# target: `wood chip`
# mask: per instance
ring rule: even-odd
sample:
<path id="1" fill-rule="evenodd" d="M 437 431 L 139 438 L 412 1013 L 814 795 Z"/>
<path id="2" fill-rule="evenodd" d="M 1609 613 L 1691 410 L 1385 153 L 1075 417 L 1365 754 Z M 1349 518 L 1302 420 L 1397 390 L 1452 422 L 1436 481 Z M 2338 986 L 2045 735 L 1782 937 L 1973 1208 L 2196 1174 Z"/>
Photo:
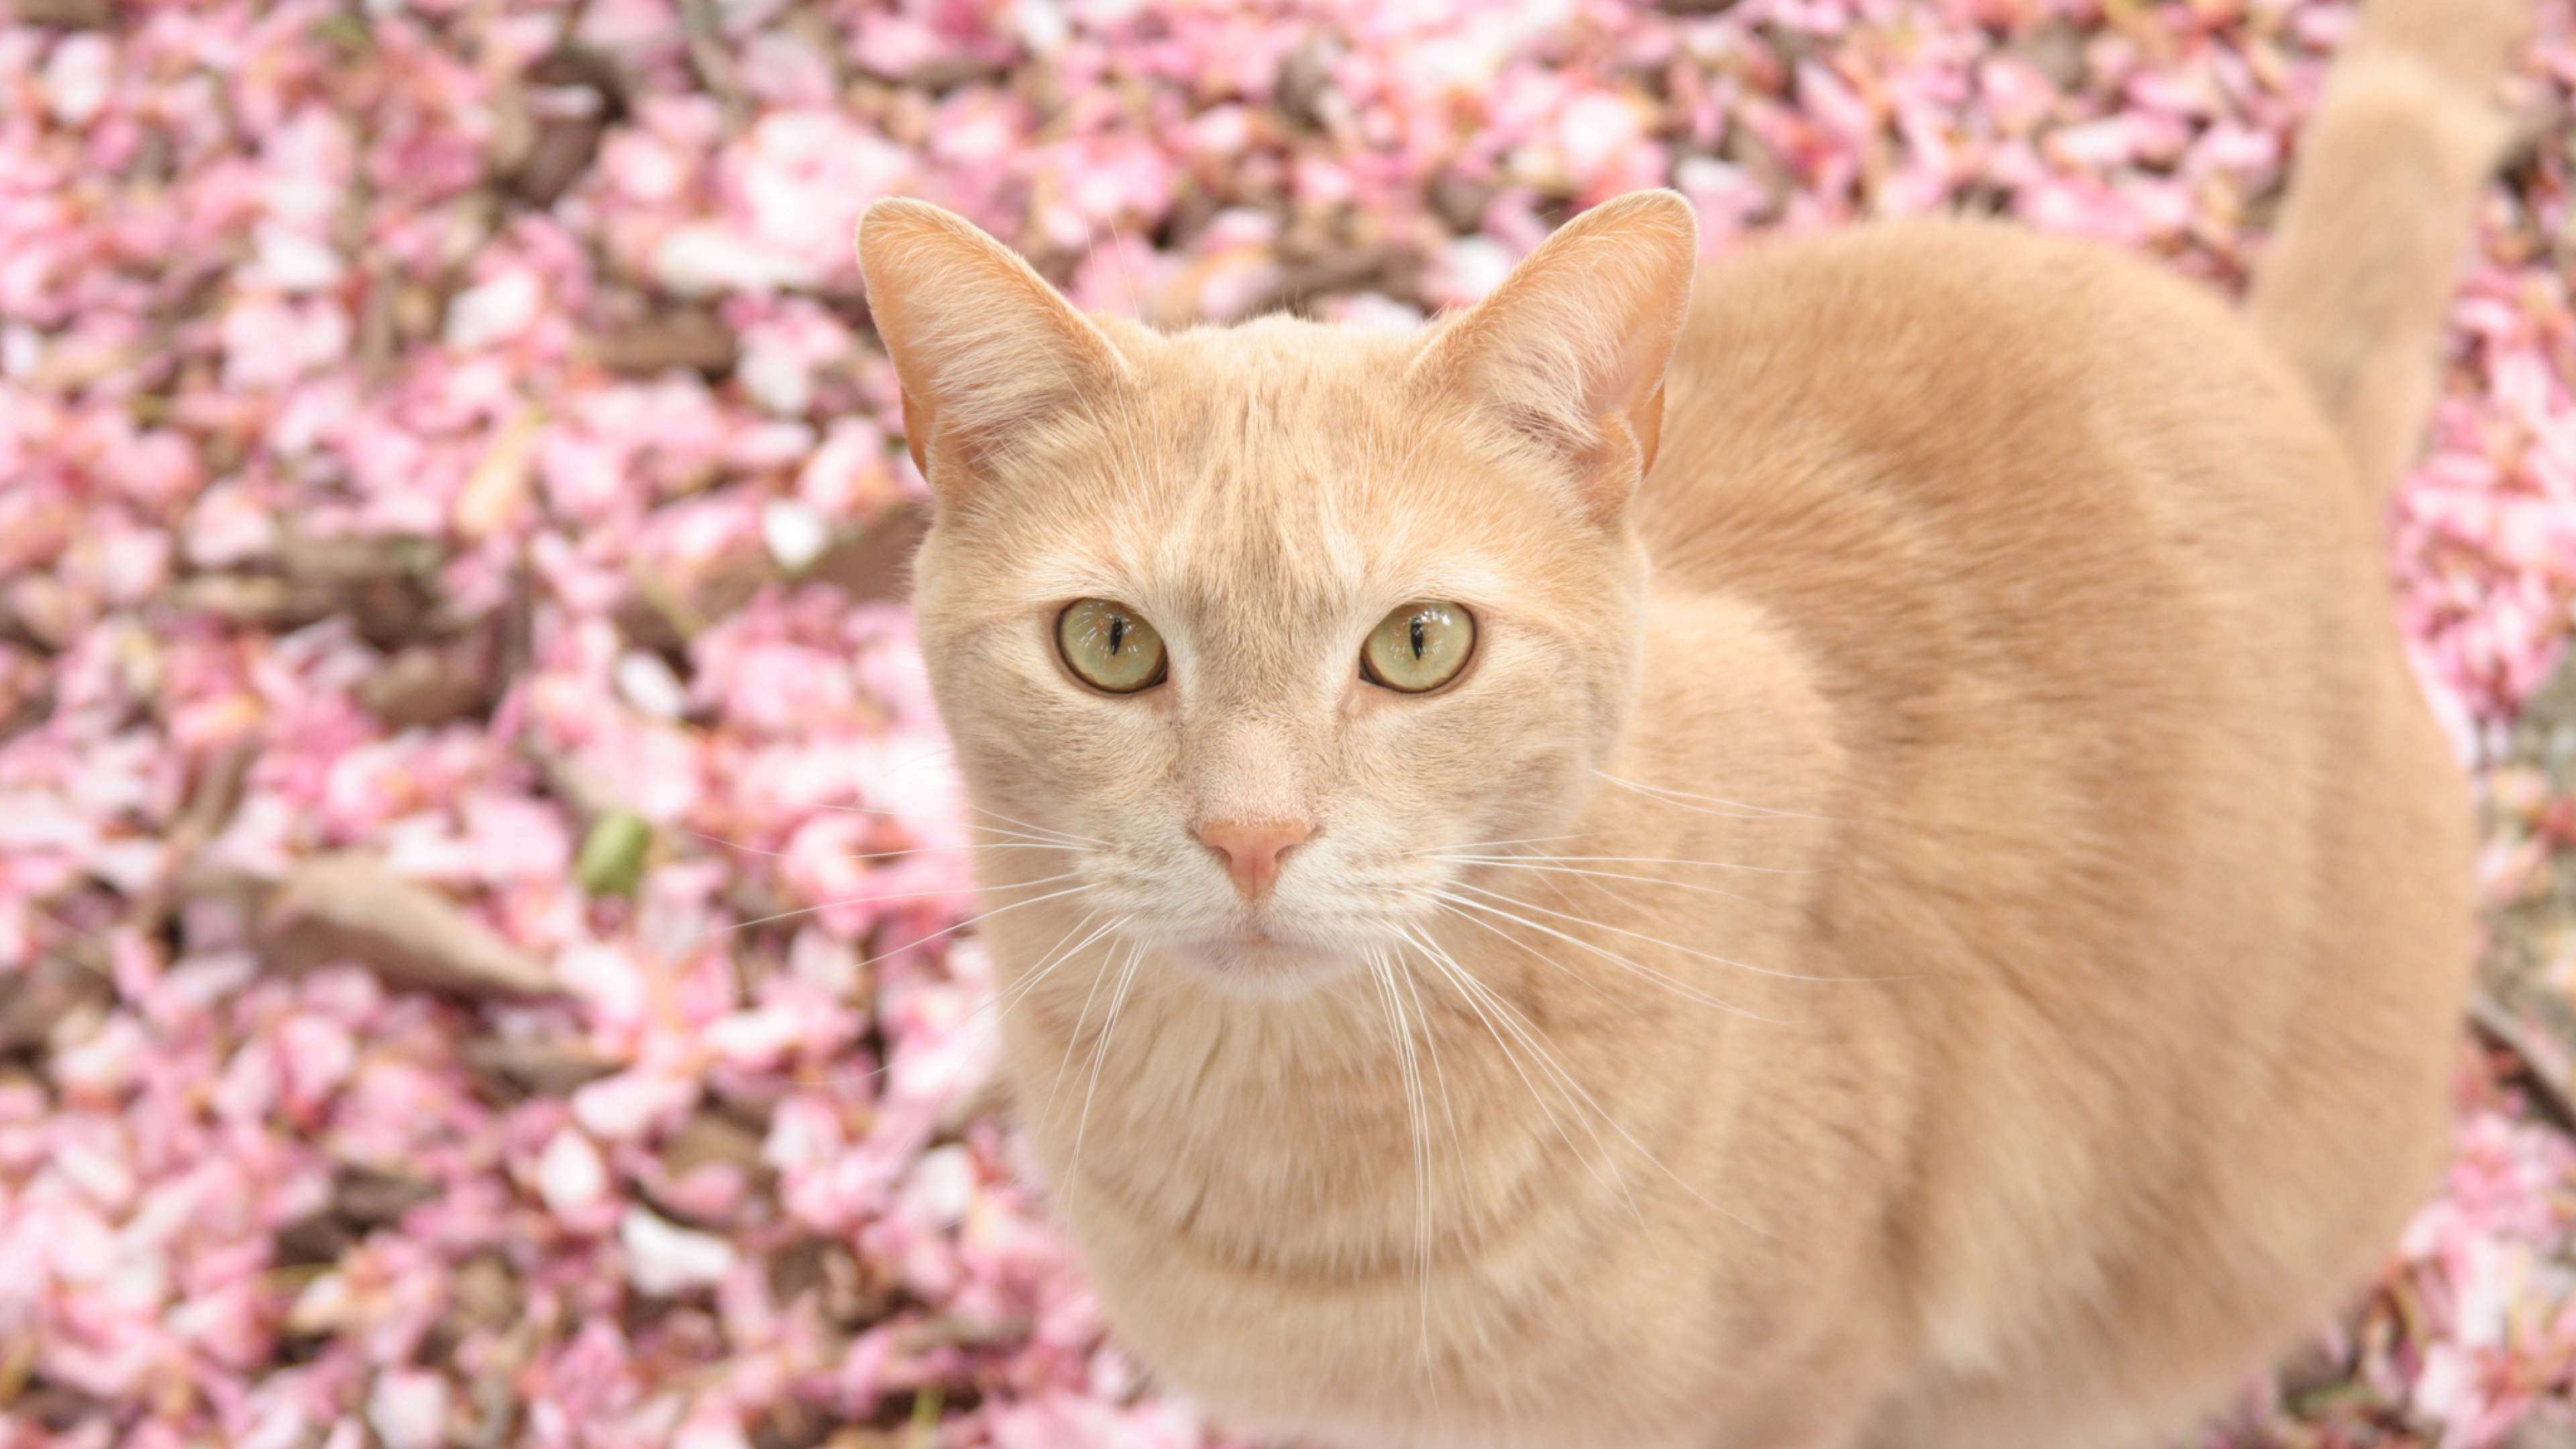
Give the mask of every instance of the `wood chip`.
<path id="1" fill-rule="evenodd" d="M 532 1096 L 564 1097 L 590 1082 L 615 1073 L 623 1064 L 575 1044 L 540 1040 L 518 1040 L 487 1036 L 469 1039 L 460 1050 L 467 1067 L 486 1079 Z"/>
<path id="2" fill-rule="evenodd" d="M 360 682 L 355 692 L 362 707 L 396 728 L 433 726 L 480 712 L 490 700 L 488 682 L 462 651 L 452 646 L 416 645 L 398 652 L 385 666 Z"/>
<path id="3" fill-rule="evenodd" d="M 1464 235 L 1480 231 L 1484 213 L 1496 193 L 1496 188 L 1489 184 L 1469 180 L 1452 173 L 1444 173 L 1431 184 L 1429 199 L 1442 221 L 1453 231 Z"/>
<path id="4" fill-rule="evenodd" d="M 685 306 L 619 328 L 593 342 L 593 354 L 602 365 L 619 372 L 650 376 L 676 369 L 696 370 L 713 380 L 731 372 L 738 360 L 739 345 L 734 333 L 709 309 Z"/>
<path id="5" fill-rule="evenodd" d="M 591 168 L 606 130 L 625 115 L 622 83 L 614 66 L 601 56 L 568 48 L 548 55 L 532 66 L 524 79 L 532 129 L 515 153 L 497 158 L 510 189 L 528 204 L 540 208 L 550 207 Z"/>
<path id="6" fill-rule="evenodd" d="M 106 977 L 61 955 L 47 953 L 23 971 L 0 981 L 0 1052 L 15 1052 L 45 1045 L 59 1023 L 83 1006 L 103 1009 L 113 1001 L 114 991 Z"/>
<path id="7" fill-rule="evenodd" d="M 2503 1438 L 2502 1449 L 2576 1449 L 2576 1414 L 2572 1414 L 2564 1400 L 2554 1405 L 2544 1402 Z"/>
<path id="8" fill-rule="evenodd" d="M 762 1158 L 762 1139 L 725 1115 L 701 1110 L 691 1116 L 665 1144 L 659 1157 L 664 1170 L 673 1181 L 708 1163 L 732 1163 L 758 1176 L 770 1170 Z"/>
<path id="9" fill-rule="evenodd" d="M 2561 1053 L 2553 1049 L 2546 1035 L 2525 1023 L 2521 1017 L 2484 990 L 2473 993 L 2468 1009 L 2469 1023 L 2486 1039 L 2510 1053 L 2519 1065 L 2520 1075 L 2531 1091 L 2535 1108 L 2565 1132 L 2576 1133 L 2576 1084 Z"/>
<path id="10" fill-rule="evenodd" d="M 429 582 L 442 559 L 437 547 L 423 540 L 406 538 L 311 537 L 291 535 L 281 542 L 278 558 L 284 577 L 258 573 L 206 573 L 183 579 L 171 590 L 171 602 L 181 610 L 211 613 L 227 621 L 278 632 L 300 628 L 336 613 L 347 613 L 363 637 L 378 648 L 395 649 L 421 638 L 436 613 Z"/>
<path id="11" fill-rule="evenodd" d="M 627 810 L 623 797 L 595 772 L 531 738 L 522 743 L 522 752 L 537 766 L 554 798 L 572 812 L 585 834 L 603 820 Z"/>
<path id="12" fill-rule="evenodd" d="M 356 1237 L 347 1224 L 332 1212 L 326 1211 L 300 1220 L 279 1231 L 274 1240 L 272 1259 L 277 1267 L 334 1264 L 355 1243 Z"/>
<path id="13" fill-rule="evenodd" d="M 417 582 L 434 573 L 442 561 L 440 548 L 429 540 L 409 536 L 316 535 L 290 532 L 280 540 L 278 559 L 287 576 L 300 582 L 346 588 L 391 580 Z"/>
<path id="14" fill-rule="evenodd" d="M 370 1228 L 398 1222 L 406 1212 L 441 1195 L 438 1185 L 408 1176 L 372 1168 L 354 1167 L 342 1170 L 337 1179 L 334 1206 L 339 1217 L 360 1228 Z"/>
<path id="15" fill-rule="evenodd" d="M 106 0 L 13 0 L 10 11 L 21 24 L 70 29 L 105 29 L 113 23 L 115 13 Z"/>
<path id="16" fill-rule="evenodd" d="M 517 1280 L 505 1260 L 498 1252 L 487 1252 L 474 1257 L 457 1270 L 451 1282 L 450 1313 L 462 1327 L 500 1329 L 517 1321 L 524 1309 L 524 1298 Z"/>
<path id="17" fill-rule="evenodd" d="M 538 124 L 526 157 L 511 178 L 512 189 L 534 207 L 549 207 L 591 167 L 607 126 L 594 117 L 544 120 Z"/>
<path id="18" fill-rule="evenodd" d="M 192 847 L 221 833 L 231 820 L 243 796 L 250 767 L 258 757 L 257 741 L 244 737 L 222 747 L 204 764 L 172 833 Z"/>
<path id="19" fill-rule="evenodd" d="M 843 1244 L 808 1239 L 789 1246 L 770 1260 L 769 1275 L 773 1300 L 788 1307 L 808 1293 L 818 1294 L 818 1304 L 826 1320 L 845 1328 L 859 1328 L 879 1321 L 892 1311 L 897 1299 L 897 1286 L 883 1265 L 864 1264 Z"/>
<path id="20" fill-rule="evenodd" d="M 752 1449 L 812 1449 L 822 1442 L 831 1425 L 819 1412 L 789 1398 L 774 1404 L 755 1425 L 750 1436 Z"/>
<path id="21" fill-rule="evenodd" d="M 1302 125 L 1316 129 L 1332 129 L 1335 122 L 1347 118 L 1350 110 L 1348 100 L 1340 95 L 1331 72 L 1335 54 L 1321 38 L 1311 40 L 1288 57 L 1280 69 L 1275 89 L 1277 106 L 1282 114 Z"/>
<path id="22" fill-rule="evenodd" d="M 2064 20 L 2050 20 L 2017 37 L 2005 47 L 2006 51 L 2025 60 L 2061 90 L 2070 90 L 2082 85 L 2086 76 L 2084 36 Z"/>
<path id="23" fill-rule="evenodd" d="M 542 411 L 530 406 L 497 433 L 459 491 L 451 515 L 451 526 L 460 537 L 476 541 L 508 528 L 528 506 L 534 475 L 534 448 L 546 419 Z"/>
<path id="24" fill-rule="evenodd" d="M 338 593 L 333 589 L 270 576 L 215 573 L 198 575 L 179 581 L 169 594 L 172 605 L 180 611 L 208 613 L 228 622 L 279 632 L 301 628 L 331 615 L 339 605 Z"/>
<path id="25" fill-rule="evenodd" d="M 901 599 L 911 592 L 911 561 L 930 525 L 928 512 L 908 506 L 880 520 L 867 529 L 835 542 L 805 571 L 803 578 L 839 587 L 854 601 Z"/>
<path id="26" fill-rule="evenodd" d="M 1375 291 L 1400 301 L 1419 300 L 1423 267 L 1419 257 L 1409 252 L 1378 249 L 1337 247 L 1306 260 L 1287 263 L 1276 282 L 1257 294 L 1244 310 L 1247 317 L 1284 309 L 1307 315 L 1327 296 L 1358 291 Z"/>
<path id="27" fill-rule="evenodd" d="M 313 857 L 299 864 L 263 913 L 259 934 L 262 954 L 279 969 L 302 970 L 352 957 L 370 965 L 393 986 L 478 997 L 530 997 L 554 994 L 558 989 L 542 963 L 466 914 L 455 902 L 427 887 L 388 874 L 374 859 L 350 852 Z"/>
<path id="28" fill-rule="evenodd" d="M 16 1424 L 38 1426 L 54 1434 L 68 1433 L 88 1422 L 103 1426 L 113 1425 L 117 1417 L 117 1407 L 91 1398 L 65 1386 L 48 1383 L 24 1393 L 8 1405 L 10 1419 Z"/>

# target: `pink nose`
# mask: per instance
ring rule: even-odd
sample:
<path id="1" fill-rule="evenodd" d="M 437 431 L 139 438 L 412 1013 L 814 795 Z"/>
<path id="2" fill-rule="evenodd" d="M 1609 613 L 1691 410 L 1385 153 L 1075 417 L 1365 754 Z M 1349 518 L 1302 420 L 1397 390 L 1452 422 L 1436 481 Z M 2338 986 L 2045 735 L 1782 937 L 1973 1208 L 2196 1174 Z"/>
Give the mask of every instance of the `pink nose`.
<path id="1" fill-rule="evenodd" d="M 1275 820 L 1265 821 L 1212 823 L 1198 828 L 1197 836 L 1204 844 L 1221 854 L 1239 891 L 1248 899 L 1257 898 L 1269 889 L 1277 877 L 1281 856 L 1310 837 L 1310 826 L 1304 821 Z"/>

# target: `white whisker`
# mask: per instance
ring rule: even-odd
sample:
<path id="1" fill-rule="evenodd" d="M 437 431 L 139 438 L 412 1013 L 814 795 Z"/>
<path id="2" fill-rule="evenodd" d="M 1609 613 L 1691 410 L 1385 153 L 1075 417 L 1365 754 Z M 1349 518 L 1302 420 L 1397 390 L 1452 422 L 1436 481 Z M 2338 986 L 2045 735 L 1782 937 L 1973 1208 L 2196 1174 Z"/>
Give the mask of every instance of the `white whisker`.
<path id="1" fill-rule="evenodd" d="M 1765 1238 L 1774 1238 L 1772 1234 L 1712 1201 L 1675 1172 L 1641 1142 L 1569 1074 L 1559 1064 L 1557 1071 L 1566 1087 L 1581 1097 L 1601 1119 L 1647 1162 L 1692 1198 L 1736 1225 Z M 1478 981 L 1475 985 L 1499 1005 L 1509 1007 L 1499 996 L 1493 996 L 1489 987 Z M 1461 981 L 1472 981 L 1461 968 Z M 1474 919 L 1461 915 L 1461 919 Z"/>
<path id="2" fill-rule="evenodd" d="M 1068 1191 L 1078 1191 L 1081 1162 L 1089 1117 L 1110 1043 L 1143 952 L 1140 944 L 1132 947 L 1113 993 L 1103 1028 L 1092 1055 L 1090 1084 L 1086 1092 L 1068 1172 Z"/>
<path id="3" fill-rule="evenodd" d="M 1407 928 L 1407 939 L 1422 947 L 1430 961 L 1460 993 L 1532 1096 L 1569 1152 L 1578 1158 L 1584 1157 L 1536 1082 L 1532 1080 L 1487 1007 L 1502 1015 L 1502 1022 L 1531 1054 L 1572 1111 L 1577 1105 L 1560 1080 L 1570 1083 L 1571 1075 L 1537 1040 L 1521 1015 L 1483 982 L 1479 981 L 1422 929 Z M 1606 1181 L 1620 1192 L 1643 1227 L 1644 1217 L 1606 1145 L 1578 1109 L 1575 1118 L 1593 1140 L 1595 1151 L 1591 1161 L 1596 1172 L 1607 1172 Z"/>
<path id="4" fill-rule="evenodd" d="M 1592 943 L 1493 905 L 1442 891 L 1434 891 L 1432 895 L 1455 906 L 1489 913 L 1545 934 L 1616 964 L 1633 973 L 1664 986 L 1683 998 L 1732 1014 L 1774 1025 L 1786 1024 L 1707 995 L 1668 975 Z M 1573 975 L 1571 968 L 1544 953 L 1532 952 L 1540 958 Z"/>
<path id="5" fill-rule="evenodd" d="M 1625 779 L 1594 768 L 1592 772 L 1598 778 L 1667 804 L 1725 818 L 1748 819 L 1794 818 L 1823 820 L 1834 818 L 1803 812 L 1777 810 L 1725 798 L 1699 794 Z M 1706 809 L 1707 804 L 1731 807 L 1726 810 Z M 1700 806 L 1688 805 L 1686 801 L 1705 802 Z"/>
<path id="6" fill-rule="evenodd" d="M 1048 975 L 1103 935 L 1115 932 L 1132 920 L 1132 916 L 1120 915 L 1068 947 L 1064 943 L 1096 919 L 1096 913 L 1087 913 L 1022 979 L 1006 992 L 999 992 L 977 1009 L 978 1013 L 991 1008 L 998 1018 L 1027 998 Z"/>
<path id="7" fill-rule="evenodd" d="M 1501 858 L 1485 858 L 1431 855 L 1430 859 L 1451 863 L 1480 865 L 1501 869 L 1515 869 L 1541 873 L 1630 881 L 1696 892 L 1757 905 L 1761 903 L 1750 897 L 1709 886 L 1629 873 L 1602 871 Z"/>
<path id="8" fill-rule="evenodd" d="M 1440 850 L 1473 850 L 1515 845 L 1545 843 L 1593 838 L 1588 834 L 1568 835 L 1459 842 L 1455 844 L 1431 847 L 1407 853 L 1411 855 L 1427 854 Z"/>
<path id="9" fill-rule="evenodd" d="M 722 929 L 728 931 L 741 930 L 839 906 L 933 898 L 974 893 L 974 887 L 960 886 L 955 888 L 879 895 L 861 895 L 821 903 L 735 923 Z M 1016 889 L 1076 878 L 1079 872 L 1071 872 L 1027 882 L 1018 882 L 992 889 Z M 974 921 L 1023 905 L 1034 904 L 1034 900 L 1014 903 L 966 920 L 944 930 L 955 930 Z M 1073 893 L 1083 887 L 1076 887 L 1035 899 L 1042 900 Z M 933 938 L 925 936 L 922 941 Z"/>
<path id="10" fill-rule="evenodd" d="M 1393 970 L 1383 952 L 1372 950 L 1364 956 L 1394 1038 L 1410 1129 L 1415 1185 L 1415 1269 L 1419 1284 L 1420 1304 L 1418 1326 L 1426 1382 L 1434 1376 L 1429 1336 L 1430 1250 L 1432 1232 L 1425 1100 L 1409 1022 L 1393 981 Z"/>
<path id="11" fill-rule="evenodd" d="M 1821 868 L 1799 867 L 1765 867 L 1751 864 L 1658 857 L 1566 856 L 1530 853 L 1518 853 L 1506 855 L 1467 855 L 1453 849 L 1447 855 L 1427 850 L 1414 853 L 1444 859 L 1455 859 L 1502 863 L 1531 862 L 1571 862 L 1591 864 L 1621 864 L 1685 866 L 1769 874 L 1798 875 L 1821 873 Z"/>
<path id="12" fill-rule="evenodd" d="M 1530 902 L 1462 882 L 1460 888 L 1496 900 L 1505 901 L 1558 919 L 1607 931 L 1753 974 L 1778 979 L 1817 983 L 1877 983 L 1913 979 L 1909 976 L 1862 977 L 1821 977 L 1760 967 L 1718 956 L 1620 927 L 1549 909 Z"/>

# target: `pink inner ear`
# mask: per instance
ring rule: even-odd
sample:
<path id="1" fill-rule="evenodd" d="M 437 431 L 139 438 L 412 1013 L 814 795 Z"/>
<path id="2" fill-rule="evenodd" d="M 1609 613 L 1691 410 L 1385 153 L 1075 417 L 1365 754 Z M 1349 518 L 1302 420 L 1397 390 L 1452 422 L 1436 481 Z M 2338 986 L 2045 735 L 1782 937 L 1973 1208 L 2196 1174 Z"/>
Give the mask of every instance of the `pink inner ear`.
<path id="1" fill-rule="evenodd" d="M 907 446 L 917 470 L 926 482 L 930 475 L 926 452 L 927 443 L 934 420 L 933 410 L 918 400 L 910 389 L 902 391 L 902 406 Z"/>
<path id="2" fill-rule="evenodd" d="M 1665 385 L 1659 380 L 1654 391 L 1628 421 L 1636 440 L 1640 455 L 1638 470 L 1641 477 L 1651 472 L 1658 453 L 1665 398 Z"/>

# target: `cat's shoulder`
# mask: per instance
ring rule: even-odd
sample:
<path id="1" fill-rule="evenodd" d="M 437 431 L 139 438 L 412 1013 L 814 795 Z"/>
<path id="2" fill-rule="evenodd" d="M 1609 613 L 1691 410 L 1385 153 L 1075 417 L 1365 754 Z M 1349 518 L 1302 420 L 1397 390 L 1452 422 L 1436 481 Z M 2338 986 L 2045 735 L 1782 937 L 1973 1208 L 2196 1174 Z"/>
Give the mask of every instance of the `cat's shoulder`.
<path id="1" fill-rule="evenodd" d="M 2087 334 L 2152 324 L 2164 333 L 2245 333 L 2225 299 L 2154 258 L 2078 237 L 2053 237 L 2013 222 L 1977 217 L 1921 217 L 1865 224 L 1818 237 L 1762 242 L 1701 266 L 1692 311 L 1696 331 L 1717 324 L 1740 338 L 1745 326 L 1783 319 L 1814 338 L 1825 326 L 1846 325 L 1874 345 L 1948 337 L 1965 326 L 2017 334 L 2033 329 L 2062 345 Z"/>
<path id="2" fill-rule="evenodd" d="M 1999 384 L 2090 387 L 2193 375 L 2289 385 L 2277 365 L 2218 289 L 2179 274 L 2166 262 L 2102 243 L 2041 233 L 2008 221 L 1976 218 L 1925 218 L 1868 223 L 1824 236 L 1759 242 L 1702 266 L 1673 371 L 1686 394 L 1695 378 L 1760 372 L 1774 378 L 1814 370 L 1851 381 L 1859 371 L 1879 378 L 1937 373 L 1962 389 Z"/>

